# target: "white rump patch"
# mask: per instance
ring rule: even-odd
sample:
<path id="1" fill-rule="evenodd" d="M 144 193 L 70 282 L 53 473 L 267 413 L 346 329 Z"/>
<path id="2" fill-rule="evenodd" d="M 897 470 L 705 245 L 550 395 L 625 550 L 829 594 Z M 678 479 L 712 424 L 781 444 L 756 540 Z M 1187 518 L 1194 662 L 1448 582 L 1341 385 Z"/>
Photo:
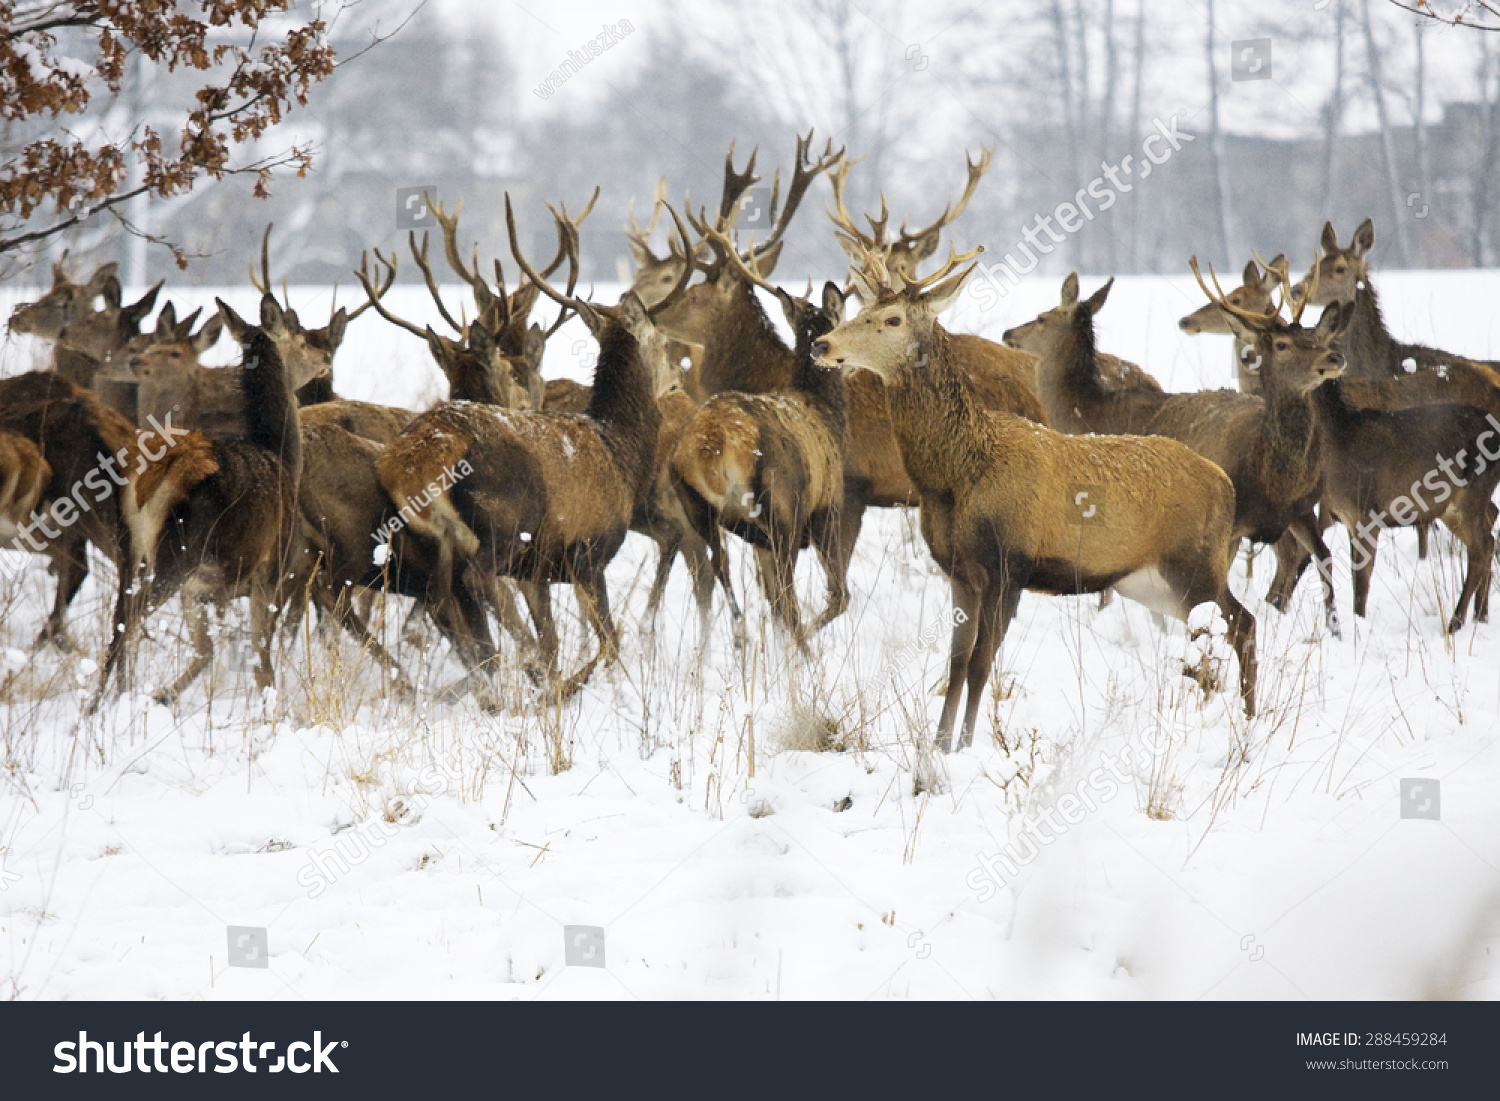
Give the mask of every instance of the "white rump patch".
<path id="1" fill-rule="evenodd" d="M 1114 584 L 1114 588 L 1117 593 L 1162 615 L 1177 619 L 1183 618 L 1179 601 L 1166 581 L 1153 566 L 1131 573 Z"/>

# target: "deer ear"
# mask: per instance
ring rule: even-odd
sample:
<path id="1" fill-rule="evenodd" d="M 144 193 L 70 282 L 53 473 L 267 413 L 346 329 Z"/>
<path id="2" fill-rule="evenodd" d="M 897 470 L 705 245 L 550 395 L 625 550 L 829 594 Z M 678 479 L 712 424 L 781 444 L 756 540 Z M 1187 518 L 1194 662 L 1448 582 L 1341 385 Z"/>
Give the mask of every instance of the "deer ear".
<path id="1" fill-rule="evenodd" d="M 213 347 L 217 342 L 224 327 L 222 318 L 217 314 L 209 317 L 198 332 L 192 336 L 192 345 L 196 353 L 201 356 Z"/>
<path id="2" fill-rule="evenodd" d="M 833 281 L 826 281 L 822 291 L 822 301 L 823 311 L 835 320 L 835 324 L 842 322 L 845 303 L 845 296 L 838 286 Z"/>
<path id="3" fill-rule="evenodd" d="M 142 298 L 122 311 L 122 318 L 125 323 L 138 329 L 141 321 L 154 307 L 160 291 L 164 284 L 164 280 L 151 288 Z"/>
<path id="4" fill-rule="evenodd" d="M 523 355 L 534 371 L 540 371 L 545 345 L 545 334 L 539 325 L 532 324 L 523 338 Z"/>
<path id="5" fill-rule="evenodd" d="M 860 266 L 856 265 L 850 268 L 849 276 L 853 289 L 863 304 L 870 305 L 879 300 L 879 290 L 874 285 Z"/>
<path id="6" fill-rule="evenodd" d="M 663 263 L 653 253 L 647 245 L 632 238 L 627 237 L 627 246 L 638 271 Z"/>
<path id="7" fill-rule="evenodd" d="M 1261 281 L 1261 273 L 1258 263 L 1252 259 L 1245 267 L 1242 274 L 1242 282 L 1247 287 L 1258 288 Z"/>
<path id="8" fill-rule="evenodd" d="M 438 366 L 447 374 L 450 354 L 450 350 L 443 340 L 429 325 L 425 333 L 429 350 Z"/>
<path id="9" fill-rule="evenodd" d="M 1374 228 L 1372 219 L 1367 218 L 1356 230 L 1351 247 L 1351 251 L 1356 259 L 1361 258 L 1373 248 L 1374 242 Z"/>
<path id="10" fill-rule="evenodd" d="M 1345 331 L 1353 315 L 1353 305 L 1335 302 L 1324 309 L 1314 329 L 1314 337 L 1321 343 L 1326 343 L 1337 338 Z"/>
<path id="11" fill-rule="evenodd" d="M 113 285 L 114 301 L 110 304 L 117 307 L 120 303 L 120 293 L 117 275 L 118 269 L 118 262 L 108 262 L 99 266 L 94 272 L 86 286 L 85 291 L 89 299 L 102 294 L 108 298 L 111 285 Z"/>
<path id="12" fill-rule="evenodd" d="M 912 263 L 912 270 L 914 273 L 916 265 L 932 256 L 936 251 L 940 240 L 941 226 L 935 226 L 916 237 L 912 242 L 909 249 Z"/>
<path id="13" fill-rule="evenodd" d="M 170 340 L 175 336 L 176 320 L 176 311 L 174 303 L 168 302 L 163 307 L 157 319 L 155 331 L 155 336 L 160 340 Z"/>
<path id="14" fill-rule="evenodd" d="M 1337 238 L 1334 228 L 1330 222 L 1325 222 L 1321 237 L 1321 245 L 1325 254 L 1334 252 L 1338 250 Z"/>
<path id="15" fill-rule="evenodd" d="M 922 295 L 921 301 L 934 317 L 942 313 L 955 301 L 978 266 L 977 261 L 967 268 L 949 277 Z"/>
<path id="16" fill-rule="evenodd" d="M 653 326 L 645 307 L 640 298 L 632 292 L 628 292 L 621 298 L 618 308 L 620 320 L 627 330 L 639 340 L 649 334 Z"/>
<path id="17" fill-rule="evenodd" d="M 1096 315 L 1107 299 L 1115 278 L 1112 277 L 1083 304 L 1090 316 Z"/>
<path id="18" fill-rule="evenodd" d="M 1247 345 L 1252 349 L 1257 347 L 1260 333 L 1251 327 L 1239 316 L 1226 310 L 1221 312 L 1226 321 L 1231 332 L 1242 344 Z M 1245 348 L 1240 348 L 1241 362 L 1250 370 L 1255 370 L 1244 357 Z"/>
<path id="19" fill-rule="evenodd" d="M 201 308 L 196 310 L 178 323 L 172 335 L 174 339 L 181 339 L 185 340 L 191 337 L 193 329 L 201 312 Z"/>
<path id="20" fill-rule="evenodd" d="M 287 316 L 280 304 L 272 294 L 267 293 L 262 296 L 260 304 L 260 319 L 261 327 L 269 334 L 285 335 Z"/>
<path id="21" fill-rule="evenodd" d="M 348 320 L 348 314 L 346 309 L 340 308 L 332 317 L 327 328 L 327 336 L 330 353 L 336 352 L 344 337 Z"/>
<path id="22" fill-rule="evenodd" d="M 1062 285 L 1060 302 L 1062 306 L 1070 308 L 1078 304 L 1079 282 L 1077 271 L 1070 273 L 1065 279 Z"/>
<path id="23" fill-rule="evenodd" d="M 223 319 L 232 339 L 238 343 L 244 344 L 252 327 L 243 319 L 225 302 L 220 297 L 215 300 L 220 315 Z"/>
<path id="24" fill-rule="evenodd" d="M 846 234 L 841 231 L 836 231 L 835 235 L 837 242 L 844 253 L 856 267 L 861 267 L 864 259 L 859 244 Z"/>

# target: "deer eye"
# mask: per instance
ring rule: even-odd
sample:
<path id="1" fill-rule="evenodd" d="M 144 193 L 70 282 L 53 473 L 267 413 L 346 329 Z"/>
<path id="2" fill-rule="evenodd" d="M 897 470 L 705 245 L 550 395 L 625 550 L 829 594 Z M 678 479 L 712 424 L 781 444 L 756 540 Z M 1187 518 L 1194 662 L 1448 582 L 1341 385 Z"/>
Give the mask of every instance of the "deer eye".
<path id="1" fill-rule="evenodd" d="M 1335 272 L 1338 274 L 1344 274 L 1347 270 L 1346 266 L 1340 265 L 1335 268 Z"/>
<path id="2" fill-rule="evenodd" d="M 885 325 L 893 327 L 899 327 L 901 324 L 901 318 L 898 316 L 890 316 L 885 321 Z"/>
<path id="3" fill-rule="evenodd" d="M 1275 342 L 1276 351 L 1286 351 L 1289 347 L 1289 342 L 1282 340 Z"/>

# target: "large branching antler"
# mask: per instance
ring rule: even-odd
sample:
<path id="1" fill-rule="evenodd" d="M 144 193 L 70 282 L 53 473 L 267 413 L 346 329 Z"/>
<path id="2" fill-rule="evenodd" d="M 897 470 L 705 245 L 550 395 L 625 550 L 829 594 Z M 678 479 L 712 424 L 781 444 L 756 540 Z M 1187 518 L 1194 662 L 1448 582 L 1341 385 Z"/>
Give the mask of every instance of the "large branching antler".
<path id="1" fill-rule="evenodd" d="M 653 205 L 649 223 L 642 228 L 637 221 L 635 213 L 635 196 L 630 198 L 628 210 L 628 221 L 625 228 L 626 238 L 652 260 L 657 260 L 650 244 L 650 238 L 656 229 L 666 198 L 667 181 L 664 175 L 659 180 L 653 192 Z"/>
<path id="2" fill-rule="evenodd" d="M 778 216 L 777 208 L 780 186 L 779 169 L 775 176 L 769 214 L 773 227 L 766 241 L 752 251 L 755 260 L 768 254 L 781 240 L 812 181 L 844 157 L 844 148 L 834 152 L 831 139 L 826 143 L 824 152 L 818 161 L 812 162 L 808 156 L 814 133 L 810 129 L 806 137 L 798 137 L 792 180 L 787 189 L 785 203 Z"/>
<path id="3" fill-rule="evenodd" d="M 909 247 L 922 238 L 939 232 L 953 222 L 964 212 L 972 197 L 980 180 L 989 170 L 993 157 L 993 148 L 982 147 L 980 160 L 976 163 L 966 151 L 967 179 L 965 188 L 956 206 L 947 204 L 938 219 L 927 228 L 911 233 L 907 231 L 904 222 L 899 233 L 899 241 Z"/>
<path id="4" fill-rule="evenodd" d="M 377 265 L 388 269 L 388 277 L 384 282 L 383 288 L 377 292 L 372 280 L 369 268 L 369 257 L 367 253 L 362 253 L 360 268 L 355 273 L 367 296 L 366 306 L 373 307 L 379 315 L 388 322 L 426 341 L 428 330 L 397 316 L 388 309 L 382 301 L 385 292 L 395 280 L 397 266 L 395 253 L 388 259 L 375 248 L 374 253 Z"/>
<path id="5" fill-rule="evenodd" d="M 576 224 L 566 217 L 565 212 L 553 211 L 561 242 L 571 264 L 567 292 L 559 292 L 527 262 L 520 248 L 511 199 L 507 192 L 505 198 L 507 227 L 512 253 L 522 271 L 540 291 L 559 305 L 564 311 L 553 331 L 559 326 L 569 310 L 577 313 L 593 331 L 597 332 L 604 309 L 573 295 L 579 269 L 578 254 L 579 242 Z M 693 265 L 684 265 L 676 284 L 667 297 L 645 311 L 649 317 L 657 316 L 681 298 L 693 273 Z M 688 232 L 674 209 L 666 203 L 666 209 L 673 219 L 684 249 L 691 248 Z"/>

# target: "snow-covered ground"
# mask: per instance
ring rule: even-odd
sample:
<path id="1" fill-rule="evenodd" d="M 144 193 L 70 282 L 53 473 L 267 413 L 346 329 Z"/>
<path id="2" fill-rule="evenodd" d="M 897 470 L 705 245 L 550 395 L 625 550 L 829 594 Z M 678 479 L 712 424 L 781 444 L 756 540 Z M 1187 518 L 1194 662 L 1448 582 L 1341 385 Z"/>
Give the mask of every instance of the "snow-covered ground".
<path id="1" fill-rule="evenodd" d="M 1130 603 L 1027 595 L 1005 645 L 973 750 L 933 760 L 920 747 L 939 710 L 948 595 L 908 512 L 869 515 L 851 573 L 852 607 L 815 640 L 812 664 L 791 660 L 764 616 L 748 556 L 733 548 L 755 643 L 744 667 L 734 658 L 722 609 L 701 654 L 686 576 L 677 570 L 653 636 L 641 621 L 655 547 L 632 535 L 608 576 L 626 641 L 623 658 L 559 711 L 549 711 L 512 666 L 501 674 L 510 715 L 397 697 L 351 643 L 306 630 L 282 643 L 275 707 L 267 714 L 232 646 L 174 710 L 150 704 L 148 690 L 174 676 L 189 652 L 175 608 L 153 621 L 138 688 L 94 720 L 80 717 L 80 691 L 94 682 L 88 657 L 24 653 L 52 596 L 40 559 L 0 588 L 0 760 L 0 992 L 18 998 L 810 998 L 1380 998 L 1500 996 L 1500 623 L 1441 632 L 1462 578 L 1462 549 L 1443 531 L 1422 563 L 1410 533 L 1384 537 L 1367 621 L 1351 615 L 1346 540 L 1334 539 L 1343 640 L 1326 634 L 1311 576 L 1286 616 L 1264 604 L 1271 555 L 1233 582 L 1260 623 L 1260 717 L 1246 723 L 1232 696 L 1182 676 L 1189 640 Z M 1203 300 L 1189 277 L 1120 279 L 1100 319 L 1100 346 L 1141 363 L 1172 390 L 1229 382 L 1229 338 L 1184 338 L 1174 323 Z M 1473 355 L 1500 355 L 1494 310 L 1500 273 L 1387 273 L 1378 282 L 1394 330 Z M 336 386 L 348 397 L 418 405 L 442 395 L 441 380 L 420 343 L 372 316 L 355 323 L 337 361 Z M 995 335 L 1056 301 L 1056 278 L 1024 283 L 987 317 L 957 311 L 950 325 Z M 386 637 L 414 678 L 431 687 L 458 672 L 440 642 L 402 643 L 403 607 L 390 603 Z M 75 603 L 71 622 L 87 656 L 99 653 L 111 573 L 103 562 Z M 575 322 L 548 344 L 547 374 L 586 377 L 591 345 Z M 228 967 L 229 925 L 266 929 L 269 968 Z M 593 650 L 570 599 L 559 592 L 566 667 Z M 1439 819 L 1402 819 L 1401 780 L 1426 784 L 1413 810 L 1440 787 Z M 1014 838 L 1019 871 L 997 888 L 980 866 Z M 26 370 L 40 353 L 29 340 L 0 344 L 0 372 Z M 804 607 L 821 608 L 823 578 L 810 554 L 798 569 Z M 392 304 L 413 320 L 437 320 L 422 291 L 397 289 Z M 327 292 L 292 290 L 306 321 L 327 317 Z M 595 933 L 576 934 L 580 966 L 566 966 L 565 927 L 603 929 L 603 969 Z M 226 642 L 243 629 L 243 607 L 220 628 Z M 226 297 L 247 312 L 255 297 L 238 288 Z M 209 290 L 174 299 L 211 306 Z"/>

